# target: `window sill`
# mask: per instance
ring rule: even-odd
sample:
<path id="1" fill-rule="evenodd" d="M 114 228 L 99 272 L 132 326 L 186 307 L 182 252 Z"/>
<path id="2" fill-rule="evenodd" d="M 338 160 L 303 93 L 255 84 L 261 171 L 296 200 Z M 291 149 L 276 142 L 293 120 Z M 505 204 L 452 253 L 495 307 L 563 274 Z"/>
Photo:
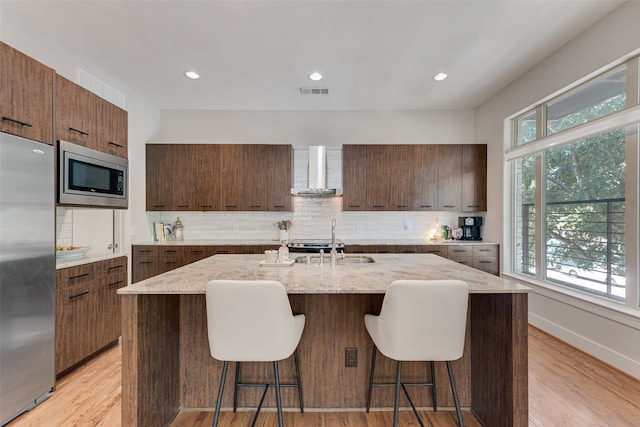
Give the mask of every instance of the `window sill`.
<path id="1" fill-rule="evenodd" d="M 532 278 L 528 276 L 515 273 L 503 273 L 502 276 L 520 282 L 532 288 L 534 292 L 544 296 L 586 311 L 620 323 L 636 329 L 640 330 L 640 308 L 636 308 L 630 307 L 621 302 L 612 301 L 608 299 L 577 290 L 563 287 L 559 285 L 555 285 Z"/>

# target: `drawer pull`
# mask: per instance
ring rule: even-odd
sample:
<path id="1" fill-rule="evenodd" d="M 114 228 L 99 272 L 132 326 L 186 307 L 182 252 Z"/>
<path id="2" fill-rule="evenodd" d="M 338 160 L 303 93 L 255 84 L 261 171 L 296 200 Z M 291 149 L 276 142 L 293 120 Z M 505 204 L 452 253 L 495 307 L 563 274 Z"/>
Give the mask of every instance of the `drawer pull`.
<path id="1" fill-rule="evenodd" d="M 108 267 L 108 269 L 109 271 L 117 269 L 120 269 L 124 267 L 124 265 L 120 265 L 116 266 Z"/>
<path id="2" fill-rule="evenodd" d="M 115 282 L 108 285 L 110 288 L 121 284 L 125 282 L 122 280 Z"/>
<path id="3" fill-rule="evenodd" d="M 284 208 L 284 205 L 275 205 L 272 207 L 277 208 Z"/>
<path id="4" fill-rule="evenodd" d="M 151 253 L 151 250 L 149 249 L 146 249 L 142 250 L 138 250 L 139 253 Z"/>
<path id="5" fill-rule="evenodd" d="M 457 206 L 455 205 L 444 205 L 444 208 L 454 208 Z"/>
<path id="6" fill-rule="evenodd" d="M 463 253 L 467 252 L 466 250 L 462 249 L 454 249 L 454 252 Z"/>
<path id="7" fill-rule="evenodd" d="M 79 298 L 85 295 L 89 294 L 89 291 L 86 291 L 70 296 L 69 299 L 72 300 Z"/>
<path id="8" fill-rule="evenodd" d="M 186 208 L 189 206 L 187 205 L 177 205 L 178 208 Z"/>
<path id="9" fill-rule="evenodd" d="M 194 254 L 199 254 L 203 253 L 203 250 L 191 250 L 191 253 Z"/>
<path id="10" fill-rule="evenodd" d="M 476 208 L 480 207 L 480 205 L 467 205 L 468 208 Z"/>
<path id="11" fill-rule="evenodd" d="M 236 205 L 225 205 L 226 208 L 235 208 L 238 206 Z"/>
<path id="12" fill-rule="evenodd" d="M 2 119 L 3 121 L 7 121 L 21 125 L 21 126 L 32 127 L 32 124 L 15 119 L 9 117 L 3 116 Z"/>
<path id="13" fill-rule="evenodd" d="M 138 262 L 138 264 L 143 265 L 147 264 L 151 264 L 154 262 L 148 261 L 142 261 Z"/>
<path id="14" fill-rule="evenodd" d="M 162 208 L 166 206 L 163 204 L 162 205 L 154 204 L 153 207 L 156 208 Z"/>
<path id="15" fill-rule="evenodd" d="M 71 275 L 70 280 L 73 280 L 81 278 L 88 276 L 89 276 L 89 273 L 85 273 L 83 274 L 78 275 L 74 276 L 72 276 Z"/>
<path id="16" fill-rule="evenodd" d="M 373 208 L 384 208 L 384 205 L 373 205 Z"/>
<path id="17" fill-rule="evenodd" d="M 111 145 L 115 146 L 119 148 L 123 148 L 125 146 L 109 141 L 108 140 L 108 144 Z"/>
<path id="18" fill-rule="evenodd" d="M 433 205 L 420 205 L 421 208 L 429 208 L 433 207 Z"/>
<path id="19" fill-rule="evenodd" d="M 261 205 L 250 205 L 250 208 L 261 208 Z"/>
<path id="20" fill-rule="evenodd" d="M 362 206 L 358 205 L 349 205 L 350 208 L 359 208 Z"/>
<path id="21" fill-rule="evenodd" d="M 168 254 L 173 255 L 177 253 L 177 250 L 165 250 L 165 254 Z"/>
<path id="22" fill-rule="evenodd" d="M 90 134 L 86 132 L 72 127 L 69 127 L 69 130 L 79 133 L 84 136 L 88 136 Z"/>
<path id="23" fill-rule="evenodd" d="M 490 264 L 494 262 L 492 261 L 484 260 L 480 260 L 479 263 L 486 264 Z"/>
<path id="24" fill-rule="evenodd" d="M 409 206 L 407 205 L 397 205 L 398 208 L 406 208 Z"/>
<path id="25" fill-rule="evenodd" d="M 202 208 L 211 208 L 214 206 L 212 205 L 201 205 Z"/>

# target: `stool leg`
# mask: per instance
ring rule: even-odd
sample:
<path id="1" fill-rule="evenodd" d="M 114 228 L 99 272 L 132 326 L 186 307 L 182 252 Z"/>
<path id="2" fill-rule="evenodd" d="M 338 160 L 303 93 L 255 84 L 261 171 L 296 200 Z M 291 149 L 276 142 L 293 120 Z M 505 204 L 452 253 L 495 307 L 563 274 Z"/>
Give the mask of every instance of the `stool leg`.
<path id="1" fill-rule="evenodd" d="M 222 398 L 226 376 L 229 361 L 223 361 L 223 368 L 222 372 L 221 377 L 216 404 L 215 412 L 212 427 L 217 427 L 219 414 Z"/>
<path id="2" fill-rule="evenodd" d="M 459 403 L 458 396 L 456 388 L 455 383 L 452 367 L 450 361 L 446 361 L 449 377 L 455 404 L 459 427 L 464 427 L 464 423 L 463 421 Z"/>
<path id="3" fill-rule="evenodd" d="M 394 412 L 394 416 L 393 427 L 398 427 L 399 400 L 400 396 L 401 378 L 401 374 L 402 362 L 397 360 L 396 378 L 395 391 Z"/>
<path id="4" fill-rule="evenodd" d="M 281 398 L 280 387 L 278 367 L 278 361 L 273 361 L 276 390 L 276 394 L 277 406 L 278 415 L 279 427 L 283 427 L 283 420 L 282 409 Z"/>
<path id="5" fill-rule="evenodd" d="M 299 398 L 300 408 L 301 413 L 304 413 L 303 397 L 302 392 L 301 381 L 299 367 L 299 361 L 298 357 L 297 348 L 294 352 L 294 358 L 296 374 L 296 378 Z"/>
<path id="6" fill-rule="evenodd" d="M 234 393 L 233 404 L 233 412 L 236 413 L 237 409 L 238 390 L 238 386 L 240 371 L 240 362 L 236 362 L 235 371 Z"/>
<path id="7" fill-rule="evenodd" d="M 368 391 L 366 408 L 366 412 L 369 413 L 372 394 L 373 383 L 376 360 L 377 348 L 374 344 L 373 348 L 370 374 L 370 378 Z"/>
<path id="8" fill-rule="evenodd" d="M 437 411 L 437 403 L 436 386 L 435 369 L 435 365 L 433 361 L 430 361 L 431 378 L 432 386 L 432 400 L 434 411 Z"/>

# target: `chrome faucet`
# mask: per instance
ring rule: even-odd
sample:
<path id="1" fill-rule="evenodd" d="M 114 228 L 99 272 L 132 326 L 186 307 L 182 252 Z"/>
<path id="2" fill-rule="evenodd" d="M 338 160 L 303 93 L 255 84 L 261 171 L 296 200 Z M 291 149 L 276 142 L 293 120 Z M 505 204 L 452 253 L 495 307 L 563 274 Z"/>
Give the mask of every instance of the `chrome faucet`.
<path id="1" fill-rule="evenodd" d="M 336 265 L 337 254 L 336 247 L 335 229 L 336 227 L 336 218 L 332 219 L 332 241 L 330 255 L 330 264 L 332 265 Z"/>

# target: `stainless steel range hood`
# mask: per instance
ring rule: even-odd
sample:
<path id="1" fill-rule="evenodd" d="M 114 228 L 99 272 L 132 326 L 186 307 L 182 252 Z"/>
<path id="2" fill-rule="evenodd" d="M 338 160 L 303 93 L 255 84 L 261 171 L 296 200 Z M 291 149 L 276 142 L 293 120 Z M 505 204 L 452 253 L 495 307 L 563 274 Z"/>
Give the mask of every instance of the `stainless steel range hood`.
<path id="1" fill-rule="evenodd" d="M 316 197 L 331 197 L 341 195 L 341 191 L 332 188 L 328 188 L 327 183 L 327 154 L 325 146 L 309 146 L 308 165 L 308 182 L 307 187 L 292 189 L 292 194 L 297 196 Z"/>

